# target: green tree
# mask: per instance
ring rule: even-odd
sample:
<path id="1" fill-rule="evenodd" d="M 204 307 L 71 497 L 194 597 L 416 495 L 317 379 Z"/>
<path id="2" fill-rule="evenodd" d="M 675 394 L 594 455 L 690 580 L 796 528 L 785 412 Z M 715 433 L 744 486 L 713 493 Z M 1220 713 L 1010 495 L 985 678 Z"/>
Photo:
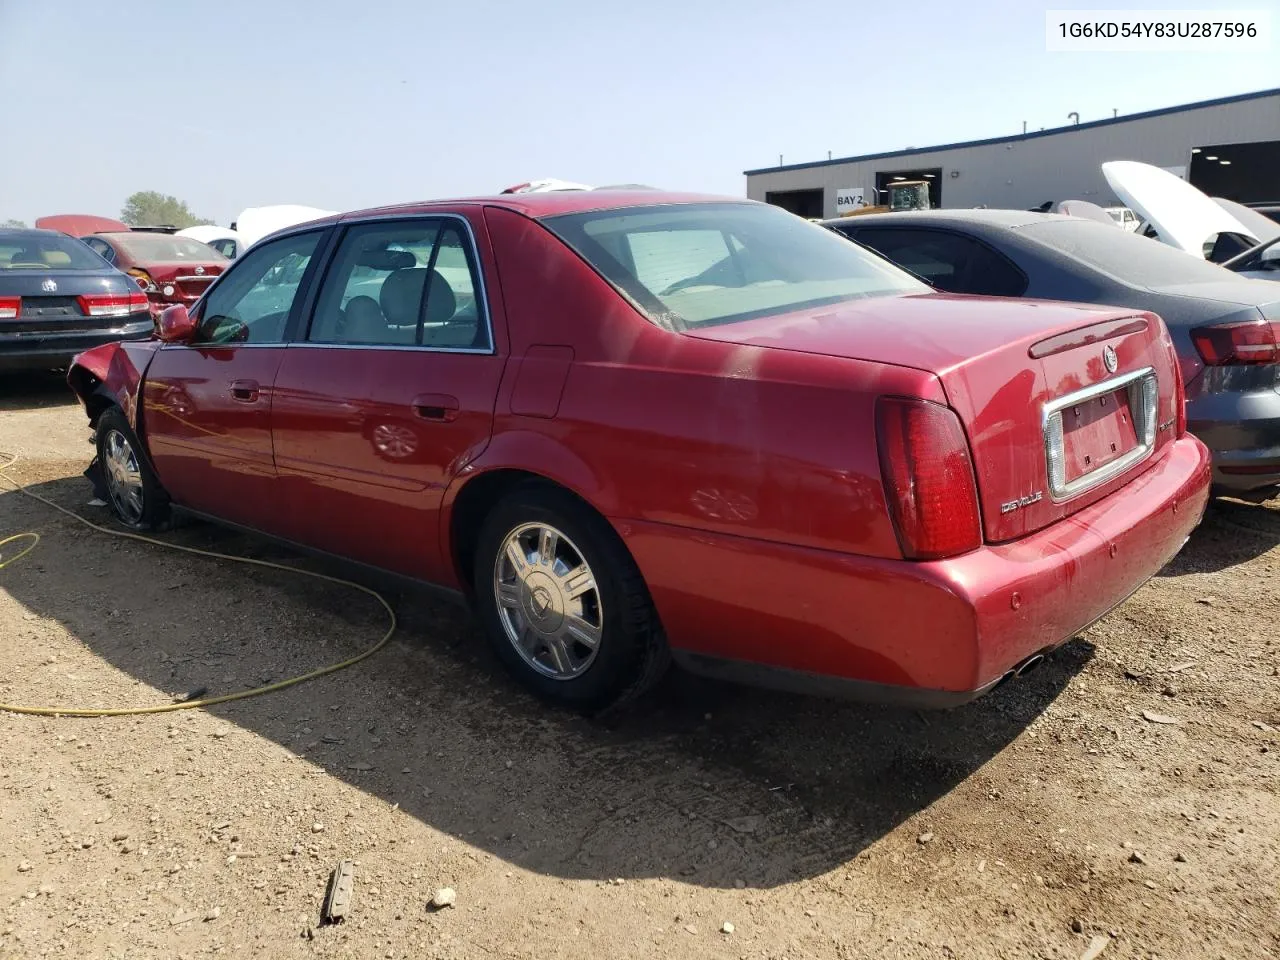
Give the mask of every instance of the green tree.
<path id="1" fill-rule="evenodd" d="M 10 218 L 0 222 L 0 227 L 11 228 L 26 228 L 27 224 L 23 221 Z"/>
<path id="2" fill-rule="evenodd" d="M 196 225 L 209 224 L 213 222 L 199 217 L 192 213 L 184 202 L 175 197 L 152 191 L 139 191 L 128 197 L 121 212 L 121 220 L 130 225 L 171 225 L 183 229 Z"/>

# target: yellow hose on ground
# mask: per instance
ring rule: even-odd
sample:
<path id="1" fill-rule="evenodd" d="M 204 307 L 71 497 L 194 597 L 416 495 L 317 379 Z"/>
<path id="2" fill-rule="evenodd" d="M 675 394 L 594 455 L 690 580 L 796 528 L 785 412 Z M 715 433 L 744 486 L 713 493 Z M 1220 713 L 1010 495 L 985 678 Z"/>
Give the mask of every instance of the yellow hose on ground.
<path id="1" fill-rule="evenodd" d="M 358 664 L 386 646 L 398 627 L 394 610 L 379 592 L 353 581 L 273 562 L 224 554 L 169 542 L 96 524 L 77 513 L 34 493 L 5 473 L 19 460 L 16 455 L 0 453 L 7 461 L 0 465 L 0 478 L 14 490 L 61 513 L 98 532 L 190 554 L 272 569 L 325 581 L 354 589 L 373 597 L 386 611 L 390 624 L 381 639 L 367 650 L 345 660 L 322 667 L 304 674 L 259 687 L 228 694 L 147 707 L 107 708 L 84 708 L 60 706 L 29 706 L 0 703 L 0 711 L 29 715 L 63 717 L 105 717 L 156 714 L 216 705 L 271 693 L 337 672 Z M 41 540 L 39 533 L 25 531 L 0 540 L 0 551 L 8 544 L 29 540 L 24 549 L 7 558 L 0 552 L 0 569 L 4 569 L 34 550 Z"/>

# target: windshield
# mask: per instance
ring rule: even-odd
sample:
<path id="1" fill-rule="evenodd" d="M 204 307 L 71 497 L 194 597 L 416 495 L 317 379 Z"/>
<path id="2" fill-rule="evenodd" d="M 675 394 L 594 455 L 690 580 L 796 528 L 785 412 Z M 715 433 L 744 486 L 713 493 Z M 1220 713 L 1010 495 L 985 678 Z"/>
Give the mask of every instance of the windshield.
<path id="1" fill-rule="evenodd" d="M 1269 241 L 1258 245 L 1238 256 L 1224 263 L 1225 267 L 1234 271 L 1259 270 L 1280 270 L 1280 235 Z"/>
<path id="2" fill-rule="evenodd" d="M 1023 235 L 1081 261 L 1122 282 L 1151 287 L 1196 283 L 1218 282 L 1234 278 L 1230 271 L 1156 240 L 1093 221 L 1063 218 L 1059 220 L 1042 220 L 1017 227 Z"/>
<path id="3" fill-rule="evenodd" d="M 47 269 L 100 271 L 108 266 L 104 260 L 78 240 L 57 234 L 33 233 L 26 234 L 12 234 L 0 235 L 0 270 Z"/>
<path id="4" fill-rule="evenodd" d="M 134 260 L 140 262 L 218 262 L 228 259 L 208 245 L 190 238 L 164 234 L 139 232 L 135 233 L 111 235 L 113 242 Z"/>
<path id="5" fill-rule="evenodd" d="M 778 207 L 743 202 L 635 207 L 551 217 L 544 222 L 655 322 L 671 330 L 727 323 L 868 297 L 932 292 L 930 288 L 896 267 L 821 226 L 814 225 Z"/>

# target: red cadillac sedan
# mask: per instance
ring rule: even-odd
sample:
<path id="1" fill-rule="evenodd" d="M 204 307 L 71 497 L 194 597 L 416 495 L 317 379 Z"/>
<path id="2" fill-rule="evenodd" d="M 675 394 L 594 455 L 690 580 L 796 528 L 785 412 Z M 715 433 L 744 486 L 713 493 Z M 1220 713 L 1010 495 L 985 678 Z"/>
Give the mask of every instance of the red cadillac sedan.
<path id="1" fill-rule="evenodd" d="M 1210 458 L 1186 429 L 1176 357 L 1161 319 L 1137 310 L 940 295 L 897 268 L 822 228 L 767 204 L 649 191 L 579 191 L 416 204 L 349 214 L 279 232 L 234 262 L 194 306 L 166 309 L 155 338 L 86 352 L 68 375 L 96 430 L 100 485 L 124 525 L 153 530 L 180 510 L 445 587 L 471 600 L 501 661 L 537 694 L 588 710 L 637 694 L 673 660 L 696 672 L 771 686 L 924 706 L 958 705 L 1022 671 L 1124 600 L 1178 552 L 1206 507 Z"/>
<path id="2" fill-rule="evenodd" d="M 208 245 L 192 239 L 158 232 L 131 231 L 98 233 L 82 237 L 83 242 L 114 266 L 131 276 L 140 289 L 147 293 L 153 316 L 172 304 L 192 305 L 231 261 Z"/>

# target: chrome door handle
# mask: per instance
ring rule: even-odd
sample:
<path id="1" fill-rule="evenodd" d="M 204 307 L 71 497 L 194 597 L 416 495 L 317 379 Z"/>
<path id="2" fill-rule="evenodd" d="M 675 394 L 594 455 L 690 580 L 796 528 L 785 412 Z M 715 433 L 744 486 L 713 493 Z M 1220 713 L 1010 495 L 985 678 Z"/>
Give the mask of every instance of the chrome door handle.
<path id="1" fill-rule="evenodd" d="M 429 394 L 414 398 L 412 405 L 415 415 L 422 419 L 443 422 L 448 422 L 456 419 L 460 411 L 460 401 L 455 397 L 450 395 L 436 394 Z"/>
<path id="2" fill-rule="evenodd" d="M 231 382 L 230 387 L 231 396 L 236 401 L 249 403 L 256 402 L 260 395 L 260 385 L 257 381 L 249 380 L 237 380 Z"/>

